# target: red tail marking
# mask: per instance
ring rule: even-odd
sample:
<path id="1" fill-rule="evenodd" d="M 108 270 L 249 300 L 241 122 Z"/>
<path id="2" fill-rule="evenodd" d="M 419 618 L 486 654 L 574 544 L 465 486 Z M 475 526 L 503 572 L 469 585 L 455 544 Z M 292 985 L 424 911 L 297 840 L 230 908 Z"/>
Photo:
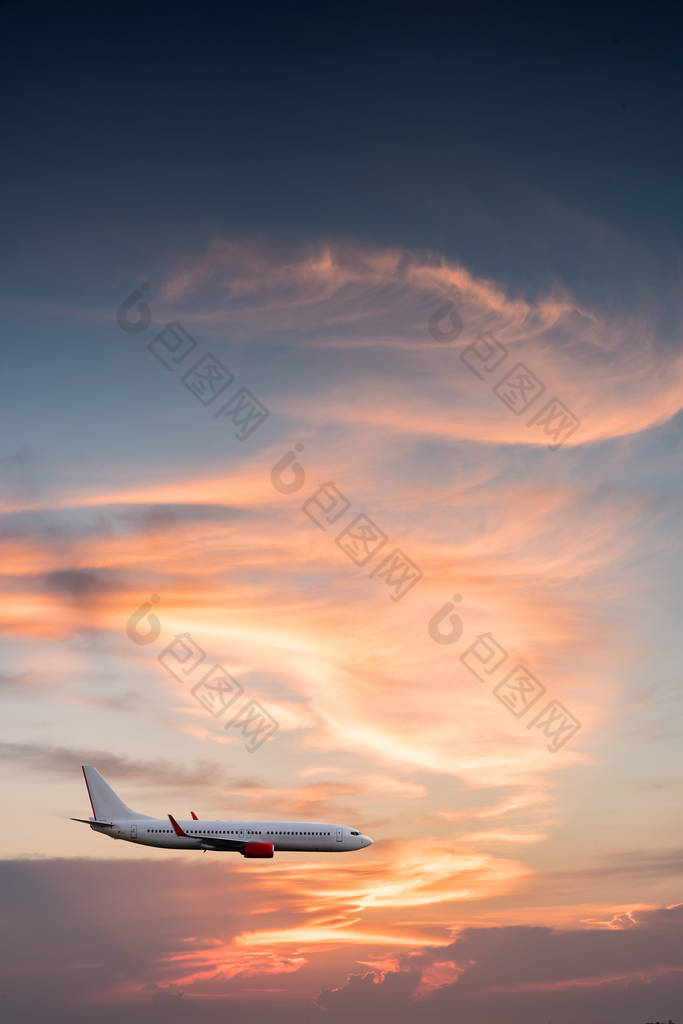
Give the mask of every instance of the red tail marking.
<path id="1" fill-rule="evenodd" d="M 187 835 L 179 825 L 173 816 L 170 813 L 168 816 L 176 835 L 183 837 L 187 837 Z"/>
<path id="2" fill-rule="evenodd" d="M 198 818 L 194 811 L 191 811 L 191 816 L 193 820 L 198 820 Z"/>
<path id="3" fill-rule="evenodd" d="M 85 771 L 85 766 L 82 766 L 82 769 L 85 782 L 94 818 L 96 819 L 97 817 L 94 807 L 91 795 L 87 778 Z"/>

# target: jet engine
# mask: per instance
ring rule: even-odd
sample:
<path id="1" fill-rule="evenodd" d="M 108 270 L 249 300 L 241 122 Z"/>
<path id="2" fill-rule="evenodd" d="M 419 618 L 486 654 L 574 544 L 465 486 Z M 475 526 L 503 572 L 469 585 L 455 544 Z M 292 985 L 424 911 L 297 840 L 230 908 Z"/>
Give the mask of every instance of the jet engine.
<path id="1" fill-rule="evenodd" d="M 274 844 L 265 842 L 250 842 L 245 844 L 242 855 L 246 858 L 273 858 L 274 854 Z"/>

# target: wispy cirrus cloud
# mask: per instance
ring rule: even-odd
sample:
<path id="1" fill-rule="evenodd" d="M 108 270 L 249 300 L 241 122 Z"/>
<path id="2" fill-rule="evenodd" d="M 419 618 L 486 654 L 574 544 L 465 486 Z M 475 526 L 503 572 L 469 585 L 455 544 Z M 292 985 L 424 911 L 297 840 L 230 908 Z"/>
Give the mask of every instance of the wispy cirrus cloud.
<path id="1" fill-rule="evenodd" d="M 290 259 L 290 270 L 267 248 L 254 257 L 241 245 L 210 248 L 198 267 L 166 281 L 152 301 L 156 322 L 178 318 L 209 345 L 228 335 L 235 367 L 267 398 L 272 414 L 267 431 L 237 449 L 201 449 L 214 424 L 176 411 L 192 395 L 164 391 L 165 422 L 183 421 L 180 448 L 164 431 L 165 454 L 153 466 L 124 445 L 101 473 L 71 470 L 48 492 L 15 485 L 6 491 L 0 519 L 0 622 L 21 676 L 24 645 L 31 644 L 31 670 L 47 682 L 43 722 L 23 725 L 6 765 L 33 765 L 35 778 L 55 770 L 67 808 L 84 795 L 66 794 L 71 771 L 84 760 L 95 762 L 136 807 L 140 789 L 188 788 L 208 813 L 360 822 L 377 840 L 370 859 L 358 864 L 280 864 L 271 876 L 247 874 L 252 902 L 230 935 L 206 920 L 162 950 L 154 968 L 105 990 L 125 998 L 149 985 L 188 984 L 208 998 L 241 991 L 249 978 L 296 979 L 308 992 L 342 962 L 352 948 L 369 963 L 385 951 L 445 946 L 465 923 L 606 921 L 623 910 L 623 875 L 554 878 L 544 858 L 557 866 L 560 829 L 570 830 L 577 860 L 584 856 L 576 795 L 565 823 L 558 795 L 571 786 L 578 795 L 602 756 L 626 674 L 643 649 L 640 633 L 618 619 L 640 622 L 638 563 L 653 549 L 674 500 L 663 485 L 655 494 L 640 487 L 642 472 L 664 478 L 668 461 L 648 456 L 674 427 L 647 429 L 678 406 L 677 359 L 651 335 L 639 351 L 636 326 L 578 307 L 564 291 L 531 301 L 430 257 L 338 247 Z M 235 741 L 158 662 L 159 650 L 185 632 L 276 714 L 280 732 L 259 754 L 258 778 L 244 768 Z M 523 360 L 589 424 L 558 453 L 547 451 L 459 357 L 480 330 L 495 331 L 514 360 Z M 424 576 L 401 603 L 389 600 L 383 583 L 353 564 L 335 541 L 338 527 L 322 531 L 300 507 L 322 482 L 330 480 L 386 533 L 418 565 Z M 510 714 L 487 680 L 467 671 L 460 656 L 486 633 L 505 647 L 509 667 L 522 663 L 581 720 L 577 741 L 553 756 L 544 737 Z M 427 965 L 408 991 L 426 1005 L 463 970 L 449 950 Z M 429 336 L 428 319 L 455 287 L 464 331 L 445 346 Z M 153 646 L 135 645 L 125 631 L 131 615 L 154 592 L 162 632 Z M 301 438 L 305 481 L 294 495 L 273 488 L 270 469 Z M 463 635 L 456 645 L 436 643 L 428 623 L 456 592 Z M 655 877 L 644 872 L 628 914 L 662 896 Z M 150 737 L 174 755 L 149 758 Z M 614 486 L 608 472 L 615 462 L 626 472 Z M 65 850 L 82 849 L 81 835 L 63 840 Z M 101 712 L 107 713 L 107 738 L 96 732 Z M 197 458 L 184 437 L 197 429 Z M 18 708 L 29 689 L 11 687 Z M 108 855 L 97 837 L 92 856 Z M 620 808 L 629 836 L 630 808 Z"/>
<path id="2" fill-rule="evenodd" d="M 398 249 L 379 250 L 332 243 L 308 250 L 284 252 L 273 246 L 217 237 L 189 268 L 169 274 L 160 288 L 161 307 L 168 318 L 181 315 L 199 324 L 222 325 L 237 343 L 258 336 L 261 345 L 285 336 L 289 346 L 306 345 L 320 354 L 329 348 L 375 350 L 364 359 L 363 375 L 356 374 L 353 361 L 331 360 L 328 384 L 311 397 L 291 394 L 283 407 L 289 417 L 318 425 L 370 429 L 380 433 L 469 440 L 489 444 L 545 444 L 545 437 L 499 403 L 488 384 L 474 377 L 458 356 L 482 332 L 493 332 L 510 353 L 498 377 L 520 360 L 547 386 L 546 400 L 554 393 L 581 419 L 581 429 L 566 442 L 572 445 L 620 437 L 646 430 L 671 418 L 683 406 L 683 363 L 676 350 L 660 342 L 645 310 L 640 318 L 581 307 L 563 287 L 533 300 L 511 295 L 503 284 L 474 276 L 468 269 L 433 255 Z M 457 296 L 456 309 L 463 328 L 448 346 L 432 341 L 426 323 L 447 296 Z"/>

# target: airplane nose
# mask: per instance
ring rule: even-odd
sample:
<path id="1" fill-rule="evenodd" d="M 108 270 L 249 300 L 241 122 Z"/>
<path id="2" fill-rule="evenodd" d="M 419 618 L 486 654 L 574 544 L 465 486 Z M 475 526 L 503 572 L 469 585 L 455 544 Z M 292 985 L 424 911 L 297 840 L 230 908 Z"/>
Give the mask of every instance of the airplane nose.
<path id="1" fill-rule="evenodd" d="M 363 838 L 363 844 L 364 846 L 368 846 L 373 845 L 373 840 L 368 836 L 364 835 Z"/>

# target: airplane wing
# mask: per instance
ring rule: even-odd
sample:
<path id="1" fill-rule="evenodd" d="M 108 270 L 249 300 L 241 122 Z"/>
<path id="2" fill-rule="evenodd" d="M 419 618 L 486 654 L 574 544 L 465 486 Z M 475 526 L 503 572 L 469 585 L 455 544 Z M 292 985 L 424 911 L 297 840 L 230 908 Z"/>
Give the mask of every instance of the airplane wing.
<path id="1" fill-rule="evenodd" d="M 203 845 L 207 848 L 217 850 L 244 852 L 245 841 L 239 840 L 221 839 L 223 838 L 212 836 L 193 836 L 190 838 L 195 838 L 200 839 Z"/>
<path id="2" fill-rule="evenodd" d="M 189 835 L 184 831 L 172 815 L 170 813 L 168 816 L 176 835 L 192 839 L 201 842 L 204 847 L 210 849 L 242 852 L 247 841 L 241 840 L 225 839 L 211 835 L 202 836 L 197 834 Z"/>

